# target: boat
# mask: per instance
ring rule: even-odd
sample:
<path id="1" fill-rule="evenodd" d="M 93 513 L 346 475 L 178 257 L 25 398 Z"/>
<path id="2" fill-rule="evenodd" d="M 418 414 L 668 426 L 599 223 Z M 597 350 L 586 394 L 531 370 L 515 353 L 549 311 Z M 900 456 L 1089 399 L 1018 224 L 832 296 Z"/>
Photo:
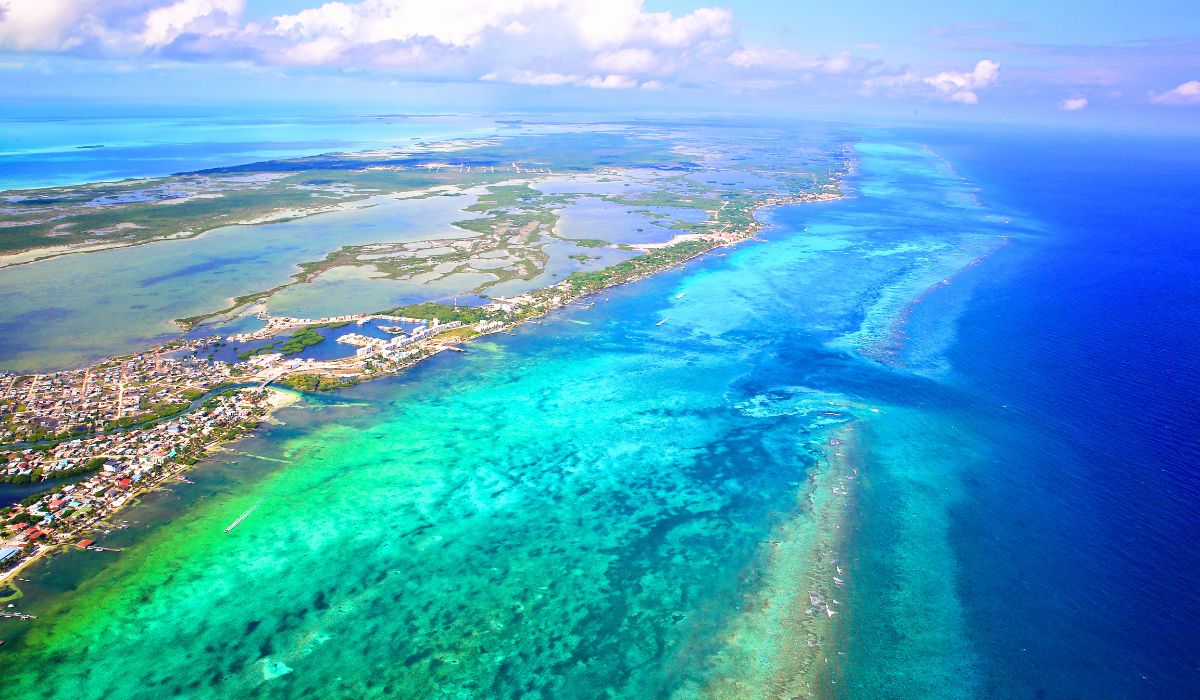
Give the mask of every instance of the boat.
<path id="1" fill-rule="evenodd" d="M 660 326 L 667 321 L 665 320 L 667 319 L 663 318 L 657 324 L 656 322 L 656 326 Z"/>
<path id="2" fill-rule="evenodd" d="M 258 504 L 255 504 L 236 519 L 224 530 L 226 534 L 236 527 L 257 509 Z"/>

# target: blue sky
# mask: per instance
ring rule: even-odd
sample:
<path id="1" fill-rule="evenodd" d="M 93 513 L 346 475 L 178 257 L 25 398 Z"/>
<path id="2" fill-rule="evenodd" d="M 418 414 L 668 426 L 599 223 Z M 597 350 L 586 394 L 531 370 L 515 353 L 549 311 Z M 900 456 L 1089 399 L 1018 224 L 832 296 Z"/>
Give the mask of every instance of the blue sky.
<path id="1" fill-rule="evenodd" d="M 8 101 L 95 101 L 177 104 L 190 101 L 363 103 L 397 110 L 625 107 L 658 110 L 710 108 L 961 119 L 1195 126 L 1200 120 L 1200 12 L 1178 0 L 1104 4 L 1079 0 L 995 3 L 929 2 L 914 4 L 855 0 L 839 2 L 689 2 L 685 0 L 223 0 L 0 0 L 0 97 Z"/>

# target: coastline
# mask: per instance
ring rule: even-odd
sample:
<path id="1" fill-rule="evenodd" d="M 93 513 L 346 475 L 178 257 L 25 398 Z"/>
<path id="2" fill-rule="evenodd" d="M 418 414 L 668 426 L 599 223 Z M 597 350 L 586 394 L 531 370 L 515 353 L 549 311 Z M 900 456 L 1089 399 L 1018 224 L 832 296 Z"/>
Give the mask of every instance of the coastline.
<path id="1" fill-rule="evenodd" d="M 668 251 L 675 245 L 688 247 L 672 259 L 650 264 L 646 269 L 638 270 L 622 278 L 596 284 L 573 282 L 573 276 L 528 294 L 538 300 L 527 315 L 491 328 L 466 335 L 458 328 L 430 336 L 417 345 L 410 356 L 401 358 L 392 366 L 381 371 L 348 376 L 337 371 L 343 368 L 349 369 L 344 361 L 333 361 L 317 370 L 316 375 L 337 378 L 343 387 L 377 378 L 396 375 L 424 360 L 449 349 L 462 350 L 456 346 L 493 333 L 509 332 L 517 327 L 544 317 L 556 310 L 608 289 L 632 283 L 679 266 L 719 248 L 727 248 L 751 240 L 762 241 L 755 236 L 764 225 L 757 217 L 758 210 L 770 207 L 840 200 L 847 196 L 839 189 L 798 195 L 772 196 L 750 206 L 750 223 L 740 230 L 720 232 L 658 246 L 647 251 L 647 255 L 660 251 Z M 138 496 L 158 487 L 167 479 L 180 476 L 194 465 L 170 460 L 152 479 L 88 522 L 63 534 L 59 539 L 65 539 L 113 516 Z M 298 395 L 270 388 L 271 382 L 303 374 L 303 369 L 279 374 L 263 382 L 263 389 L 270 391 L 267 410 L 243 437 L 253 437 L 261 422 L 272 420 L 275 411 L 300 399 Z M 60 542 L 52 546 L 46 546 L 22 558 L 15 568 L 0 574 L 0 583 L 10 580 L 14 571 L 22 569 L 62 546 L 70 546 L 70 542 Z M 222 446 L 228 440 L 217 440 L 200 446 L 201 453 L 206 456 Z M 140 354 L 157 352 L 167 346 L 159 346 Z M 292 398 L 276 398 L 282 394 Z"/>
<path id="2" fill-rule="evenodd" d="M 183 480 L 184 473 L 203 461 L 199 460 L 191 464 L 180 461 L 167 462 L 161 470 L 124 496 L 108 510 L 70 530 L 62 533 L 54 544 L 37 545 L 38 549 L 22 558 L 13 568 L 0 573 L 0 585 L 10 584 L 19 572 L 61 549 L 69 549 L 76 546 L 75 537 L 84 532 L 96 529 L 127 506 L 137 502 L 138 498 L 158 489 L 171 480 Z M 208 457 L 233 441 L 253 437 L 263 422 L 273 422 L 275 411 L 293 405 L 302 399 L 297 392 L 270 387 L 265 387 L 260 390 L 266 393 L 266 408 L 255 425 L 248 428 L 247 432 L 227 439 L 217 439 L 199 446 L 201 460 Z M 20 597 L 20 587 L 14 586 L 19 593 L 10 599 Z"/>
<path id="3" fill-rule="evenodd" d="M 148 240 L 130 241 L 108 241 L 45 246 L 0 254 L 0 270 L 16 266 L 32 264 L 70 255 L 92 253 L 172 241 L 195 239 L 224 227 L 269 224 L 301 219 L 322 214 L 361 208 L 353 205 L 377 195 L 365 195 L 338 204 L 317 206 L 311 209 L 283 208 L 243 220 L 229 221 L 196 231 L 183 231 Z M 400 190 L 389 195 L 403 194 L 407 190 Z"/>

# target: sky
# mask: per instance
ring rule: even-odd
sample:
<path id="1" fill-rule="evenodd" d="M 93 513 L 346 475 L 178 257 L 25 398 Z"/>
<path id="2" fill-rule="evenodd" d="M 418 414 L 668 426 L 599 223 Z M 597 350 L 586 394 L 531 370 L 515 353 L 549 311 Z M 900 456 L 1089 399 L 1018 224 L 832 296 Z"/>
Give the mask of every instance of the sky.
<path id="1" fill-rule="evenodd" d="M 1145 0 L 1138 4 L 1067 0 L 899 3 L 879 0 L 693 2 L 686 0 L 29 0 L 0 0 L 0 98 L 8 104 L 104 102 L 138 104 L 184 104 L 198 101 L 357 104 L 400 110 L 628 109 L 665 110 L 766 111 L 1064 123 L 1115 123 L 1200 128 L 1200 12 L 1181 0 Z"/>

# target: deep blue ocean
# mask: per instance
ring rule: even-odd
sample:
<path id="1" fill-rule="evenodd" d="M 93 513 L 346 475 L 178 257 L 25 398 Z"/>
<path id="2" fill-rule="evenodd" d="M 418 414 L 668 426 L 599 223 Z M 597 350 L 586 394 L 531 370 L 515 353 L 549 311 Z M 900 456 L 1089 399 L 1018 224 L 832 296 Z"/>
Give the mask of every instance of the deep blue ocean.
<path id="1" fill-rule="evenodd" d="M 1200 697 L 1200 366 L 1200 144 L 1196 142 L 1111 134 L 925 131 L 914 134 L 952 161 L 958 172 L 979 187 L 981 201 L 1035 221 L 1042 233 L 1005 249 L 967 274 L 973 287 L 946 353 L 958 385 L 981 413 L 1001 411 L 1017 420 L 975 421 L 991 438 L 990 466 L 967 472 L 967 498 L 953 510 L 952 541 L 960 568 L 957 581 L 970 635 L 982 662 L 982 695 L 1002 698 Z"/>
<path id="2" fill-rule="evenodd" d="M 843 201 L 763 211 L 765 238 L 600 295 L 593 308 L 567 308 L 542 322 L 435 359 L 400 377 L 365 384 L 289 414 L 245 447 L 275 463 L 303 462 L 256 483 L 220 484 L 174 524 L 145 526 L 154 542 L 105 568 L 65 556 L 30 590 L 29 609 L 95 613 L 82 623 L 62 614 L 8 645 L 27 697 L 42 697 L 49 681 L 59 697 L 147 697 L 142 678 L 177 684 L 213 677 L 209 697 L 228 697 L 248 688 L 262 697 L 388 696 L 374 680 L 464 697 L 480 687 L 554 697 L 787 697 L 812 670 L 821 694 L 841 698 L 1200 698 L 1200 142 L 1126 134 L 942 129 L 847 129 L 858 159 Z M 832 430 L 847 430 L 856 453 L 838 471 L 820 456 Z M 228 539 L 219 528 L 259 500 L 268 504 Z M 502 625 L 491 616 L 524 595 L 540 601 Z M 827 593 L 838 616 L 810 608 L 810 590 Z M 316 651 L 302 642 L 318 630 L 338 641 Z M 293 589 L 310 587 L 330 601 L 315 608 Z M 259 571 L 255 586 L 226 586 Z M 455 662 L 426 664 L 431 650 Z"/>

